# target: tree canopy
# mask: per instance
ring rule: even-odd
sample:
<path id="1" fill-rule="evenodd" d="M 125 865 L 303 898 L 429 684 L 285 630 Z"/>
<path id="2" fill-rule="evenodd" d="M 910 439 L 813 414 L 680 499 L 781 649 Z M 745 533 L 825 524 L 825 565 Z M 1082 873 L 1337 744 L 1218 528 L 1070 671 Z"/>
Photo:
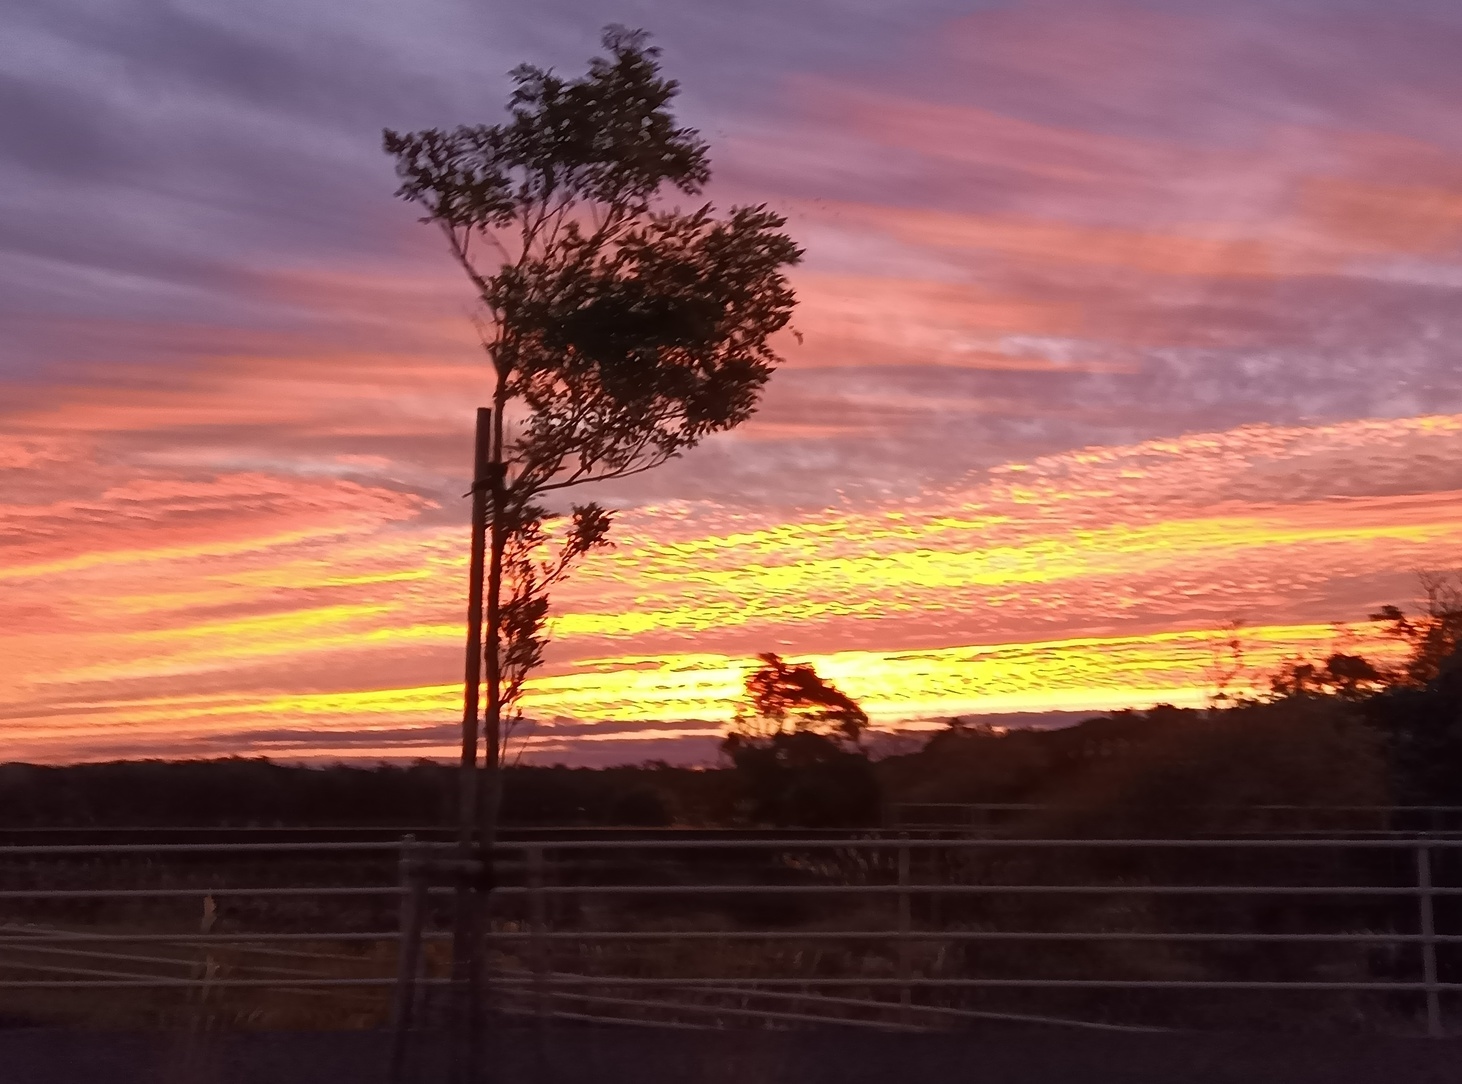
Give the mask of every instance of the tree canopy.
<path id="1" fill-rule="evenodd" d="M 707 148 L 695 130 L 678 126 L 670 108 L 679 84 L 660 75 L 657 50 L 643 33 L 612 26 L 602 39 L 609 56 L 593 59 L 586 76 L 572 81 L 528 64 L 516 69 L 507 123 L 385 134 L 385 148 L 397 161 L 401 197 L 422 207 L 475 287 L 490 317 L 482 339 L 499 377 L 496 399 L 521 405 L 519 434 L 510 442 L 514 493 L 521 495 L 640 472 L 749 417 L 779 358 L 770 340 L 788 322 L 796 298 L 782 270 L 798 262 L 802 252 L 781 230 L 785 219 L 762 206 L 736 207 L 720 218 L 709 203 L 685 211 L 665 204 L 667 194 L 698 195 L 711 176 Z"/>
<path id="2" fill-rule="evenodd" d="M 758 655 L 762 665 L 746 677 L 744 695 L 736 714 L 736 731 L 749 741 L 791 731 L 820 733 L 855 745 L 859 743 L 868 723 L 867 715 L 856 701 L 819 676 L 811 664 L 788 663 L 773 652 Z"/>
<path id="3" fill-rule="evenodd" d="M 416 205 L 442 235 L 481 303 L 480 341 L 491 363 L 493 419 L 491 459 L 494 470 L 486 593 L 486 730 L 496 736 L 500 715 L 509 719 L 526 676 L 542 659 L 549 590 L 584 553 L 606 544 L 611 515 L 599 505 L 575 505 L 557 556 L 540 556 L 549 536 L 546 494 L 583 483 L 623 478 L 646 471 L 750 417 L 779 358 L 773 338 L 788 324 L 796 298 L 784 272 L 802 258 L 799 247 L 782 231 L 785 219 L 761 205 L 733 207 L 721 215 L 707 202 L 682 209 L 674 199 L 700 196 L 711 175 L 707 145 L 695 130 L 679 124 L 671 108 L 679 87 L 660 72 L 660 52 L 643 32 L 612 26 L 602 36 L 604 50 L 577 79 L 528 64 L 516 68 L 505 121 L 384 135 L 384 148 L 395 160 L 400 197 Z"/>

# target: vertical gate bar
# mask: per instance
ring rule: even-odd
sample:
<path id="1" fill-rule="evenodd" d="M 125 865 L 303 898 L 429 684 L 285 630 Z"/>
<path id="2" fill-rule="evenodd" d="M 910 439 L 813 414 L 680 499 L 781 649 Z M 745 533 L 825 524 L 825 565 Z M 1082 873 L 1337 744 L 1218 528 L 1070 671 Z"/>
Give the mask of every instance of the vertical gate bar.
<path id="1" fill-rule="evenodd" d="M 1429 846 L 1423 844 L 1417 847 L 1416 856 L 1419 898 L 1423 980 L 1425 987 L 1427 1030 L 1429 1037 L 1440 1038 L 1443 1034 L 1440 1013 L 1434 913 L 1434 899 Z"/>
<path id="2" fill-rule="evenodd" d="M 535 1077 L 540 1082 L 549 1080 L 548 1027 L 551 1012 L 549 978 L 551 960 L 547 932 L 547 909 L 545 891 L 545 851 L 541 846 L 528 847 L 525 855 L 527 868 L 530 943 L 535 1037 L 534 1047 Z"/>
<path id="3" fill-rule="evenodd" d="M 906 1025 L 911 1024 L 912 1012 L 912 989 L 910 983 L 912 975 L 911 942 L 909 938 L 911 931 L 911 901 L 908 889 L 911 883 L 910 852 L 907 833 L 901 833 L 897 859 L 898 884 L 902 890 L 898 894 L 898 932 L 897 959 L 900 1009 L 899 1016 L 900 1023 Z"/>
<path id="4" fill-rule="evenodd" d="M 529 924 L 533 979 L 534 1013 L 541 1026 L 549 1012 L 548 967 L 548 944 L 545 935 L 547 928 L 545 889 L 544 849 L 535 845 L 526 851 L 529 894 Z"/>
<path id="5" fill-rule="evenodd" d="M 389 1084 L 398 1084 L 403 1079 L 406 1052 L 415 1009 L 424 917 L 426 888 L 423 872 L 416 857 L 415 836 L 406 834 L 401 841 L 400 874 L 401 891 L 397 978 L 394 993 L 391 1022 L 392 1032 L 388 1069 Z"/>

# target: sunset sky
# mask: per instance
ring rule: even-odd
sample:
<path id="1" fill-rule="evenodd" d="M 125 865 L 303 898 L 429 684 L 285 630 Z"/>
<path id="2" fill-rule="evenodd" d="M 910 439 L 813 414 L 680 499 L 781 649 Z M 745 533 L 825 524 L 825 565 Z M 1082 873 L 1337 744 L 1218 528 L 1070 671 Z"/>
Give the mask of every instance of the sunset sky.
<path id="1" fill-rule="evenodd" d="M 128 3 L 49 0 L 0 12 L 0 760 L 63 761 L 138 756 L 412 757 L 448 754 L 460 711 L 470 424 L 488 386 L 468 287 L 396 188 L 379 131 L 497 120 L 519 61 L 581 73 L 605 22 L 649 28 L 683 89 L 679 113 L 710 141 L 717 203 L 769 203 L 807 251 L 786 358 L 754 421 L 658 471 L 592 493 L 619 511 L 613 551 L 592 557 L 555 597 L 554 647 L 528 698 L 530 757 L 588 763 L 708 759 L 749 661 L 764 650 L 811 661 L 891 730 L 962 714 L 1202 703 L 1221 626 L 1242 619 L 1254 674 L 1290 655 L 1375 640 L 1366 612 L 1415 597 L 1415 571 L 1462 565 L 1462 6 L 1454 0 L 1175 0 L 1166 3 L 801 0 L 482 3 L 450 0 Z"/>

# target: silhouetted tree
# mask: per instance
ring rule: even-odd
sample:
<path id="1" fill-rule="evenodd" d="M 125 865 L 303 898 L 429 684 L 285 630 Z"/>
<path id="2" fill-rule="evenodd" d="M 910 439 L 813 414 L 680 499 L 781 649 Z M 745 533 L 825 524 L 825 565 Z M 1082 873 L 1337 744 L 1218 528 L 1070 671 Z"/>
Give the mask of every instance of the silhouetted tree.
<path id="1" fill-rule="evenodd" d="M 1335 651 L 1320 664 L 1298 659 L 1286 661 L 1270 679 L 1271 694 L 1278 699 L 1300 696 L 1334 696 L 1346 700 L 1357 700 L 1380 692 L 1391 682 L 1391 675 L 1375 666 L 1362 656 Z"/>
<path id="2" fill-rule="evenodd" d="M 757 738 L 766 738 L 789 731 L 822 733 L 858 746 L 868 723 L 867 716 L 856 702 L 817 674 L 813 665 L 786 662 L 773 652 L 758 655 L 761 665 L 746 677 L 743 700 L 738 704 L 734 733 Z"/>
<path id="3" fill-rule="evenodd" d="M 735 769 L 747 814 L 755 821 L 821 827 L 873 824 L 880 814 L 880 792 L 876 774 L 861 741 L 868 724 L 867 715 L 855 701 L 818 675 L 810 664 L 789 663 L 770 653 L 759 656 L 762 665 L 747 676 L 744 693 L 722 750 Z"/>
<path id="4" fill-rule="evenodd" d="M 1398 606 L 1388 605 L 1369 615 L 1371 620 L 1388 622 L 1388 634 L 1407 645 L 1410 653 L 1396 676 L 1398 682 L 1416 687 L 1423 686 L 1439 677 L 1443 661 L 1455 653 L 1462 642 L 1462 584 L 1453 573 L 1420 573 L 1419 578 L 1423 594 L 1420 613 L 1410 618 Z"/>
<path id="5" fill-rule="evenodd" d="M 1246 661 L 1243 641 L 1244 621 L 1243 617 L 1232 617 L 1221 626 L 1219 639 L 1210 646 L 1210 660 L 1205 672 L 1205 680 L 1209 688 L 1208 705 L 1211 709 L 1219 709 L 1245 702 L 1249 698 L 1243 687 L 1249 668 Z"/>
<path id="6" fill-rule="evenodd" d="M 575 507 L 558 555 L 544 560 L 546 495 L 571 486 L 638 474 L 749 418 L 779 358 L 770 338 L 788 323 L 795 297 L 783 271 L 800 260 L 800 249 L 781 231 L 785 220 L 762 206 L 736 207 L 720 218 L 709 204 L 687 211 L 667 204 L 667 196 L 699 194 L 711 176 L 706 145 L 695 130 L 678 125 L 670 107 L 679 87 L 660 73 L 658 52 L 642 32 L 611 26 L 602 37 L 608 55 L 591 61 L 586 76 L 570 80 L 529 64 L 515 69 L 506 122 L 383 135 L 402 183 L 397 195 L 422 207 L 477 292 L 486 315 L 479 332 L 493 372 L 492 488 L 486 575 L 484 721 L 491 773 L 496 773 L 503 723 L 512 724 L 524 678 L 542 660 L 549 589 L 586 552 L 605 544 L 611 515 L 593 503 Z"/>
<path id="7" fill-rule="evenodd" d="M 1396 605 L 1386 605 L 1369 615 L 1369 620 L 1386 623 L 1384 632 L 1407 648 L 1406 656 L 1396 667 L 1381 666 L 1343 647 L 1319 662 L 1298 658 L 1287 659 L 1268 679 L 1270 699 L 1335 696 L 1347 700 L 1362 700 L 1396 687 L 1424 688 L 1439 677 L 1446 661 L 1455 655 L 1462 644 L 1462 584 L 1453 573 L 1420 573 L 1419 578 L 1423 593 L 1420 611 L 1413 618 Z"/>
<path id="8" fill-rule="evenodd" d="M 1455 573 L 1423 573 L 1419 575 L 1423 597 L 1417 614 L 1409 615 L 1399 606 L 1387 605 L 1369 615 L 1372 621 L 1385 622 L 1385 632 L 1407 648 L 1405 656 L 1395 667 L 1380 667 L 1358 654 L 1336 650 L 1320 664 L 1300 659 L 1289 660 L 1270 678 L 1271 700 L 1335 700 L 1358 703 L 1362 716 L 1383 742 L 1395 800 L 1403 804 L 1451 803 L 1462 800 L 1462 582 Z"/>

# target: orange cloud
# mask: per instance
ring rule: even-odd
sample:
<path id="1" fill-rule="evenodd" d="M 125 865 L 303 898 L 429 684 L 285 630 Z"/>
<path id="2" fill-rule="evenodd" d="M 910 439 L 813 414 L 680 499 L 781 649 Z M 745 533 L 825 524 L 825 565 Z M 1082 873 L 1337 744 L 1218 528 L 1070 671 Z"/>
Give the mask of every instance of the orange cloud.
<path id="1" fill-rule="evenodd" d="M 913 243 L 951 248 L 975 256 L 986 250 L 1016 260 L 1114 267 L 1151 274 L 1220 277 L 1272 276 L 1278 273 L 1313 274 L 1336 269 L 1333 261 L 1317 259 L 1310 263 L 1302 252 L 1286 252 L 1272 240 L 1225 235 L 1232 231 L 1217 225 L 1210 236 L 1074 225 L 1051 220 L 949 213 L 922 209 L 878 208 L 865 208 L 861 215 L 872 225 Z"/>
<path id="2" fill-rule="evenodd" d="M 1302 213 L 1312 221 L 1317 229 L 1355 252 L 1435 254 L 1454 252 L 1462 241 L 1462 192 L 1455 187 L 1445 188 L 1411 184 L 1381 184 L 1334 178 L 1317 178 L 1305 184 L 1302 194 Z"/>
<path id="3" fill-rule="evenodd" d="M 1462 544 L 1462 500 L 1447 464 L 1462 461 L 1462 415 L 1308 427 L 1255 427 L 1014 462 L 983 479 L 897 504 L 794 517 L 679 503 L 623 513 L 615 551 L 593 558 L 557 597 L 553 665 L 532 683 L 527 707 L 534 716 L 606 722 L 723 718 L 746 658 L 768 648 L 811 658 L 886 721 L 971 711 L 1071 708 L 1198 698 L 1218 626 L 1237 613 L 1251 618 L 1257 661 L 1324 649 L 1332 622 L 1407 596 L 1406 568 L 1446 566 Z M 436 748 L 456 709 L 463 561 L 460 528 L 428 525 L 423 505 L 355 483 L 237 475 L 214 480 L 146 478 L 109 485 L 87 514 L 101 514 L 105 547 L 82 553 L 33 546 L 24 562 L 9 562 L 0 649 L 11 663 L 0 683 L 10 755 L 57 759 L 105 750 L 171 748 L 186 734 L 214 749 L 286 726 L 293 753 L 394 741 L 415 753 Z M 184 542 L 148 522 L 202 511 L 209 528 Z M 277 512 L 208 520 L 240 500 L 271 503 Z M 1363 477 L 1336 468 L 1360 459 L 1376 467 Z M 290 529 L 268 529 L 273 514 Z"/>

